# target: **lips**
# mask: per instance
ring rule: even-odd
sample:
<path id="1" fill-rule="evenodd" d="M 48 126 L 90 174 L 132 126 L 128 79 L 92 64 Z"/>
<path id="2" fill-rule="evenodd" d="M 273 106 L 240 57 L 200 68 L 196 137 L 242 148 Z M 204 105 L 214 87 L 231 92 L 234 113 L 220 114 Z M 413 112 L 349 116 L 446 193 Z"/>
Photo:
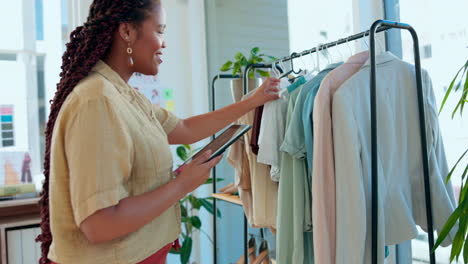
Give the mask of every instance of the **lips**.
<path id="1" fill-rule="evenodd" d="M 159 64 L 163 62 L 162 58 L 161 60 L 162 53 L 157 53 L 155 56 L 155 58 Z"/>

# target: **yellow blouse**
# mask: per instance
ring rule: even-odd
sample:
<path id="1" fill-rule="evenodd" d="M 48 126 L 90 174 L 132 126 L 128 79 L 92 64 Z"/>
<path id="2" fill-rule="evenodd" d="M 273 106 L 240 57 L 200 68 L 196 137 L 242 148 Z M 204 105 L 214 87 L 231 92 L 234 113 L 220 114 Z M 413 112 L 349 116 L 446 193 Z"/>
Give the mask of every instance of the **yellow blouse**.
<path id="1" fill-rule="evenodd" d="M 79 83 L 67 98 L 59 114 L 54 129 L 51 148 L 50 189 L 50 218 L 53 240 L 48 257 L 53 261 L 62 264 L 107 264 L 111 263 L 132 264 L 143 260 L 177 238 L 180 233 L 180 210 L 178 203 L 138 230 L 125 236 L 105 243 L 91 244 L 79 229 L 81 222 L 98 210 L 115 205 L 123 198 L 139 195 L 154 189 L 170 181 L 173 177 L 172 168 L 173 162 L 168 142 L 167 136 L 176 126 L 179 120 L 176 116 L 158 106 L 154 106 L 145 98 L 126 83 L 119 75 L 103 62 L 99 61 L 88 76 Z"/>

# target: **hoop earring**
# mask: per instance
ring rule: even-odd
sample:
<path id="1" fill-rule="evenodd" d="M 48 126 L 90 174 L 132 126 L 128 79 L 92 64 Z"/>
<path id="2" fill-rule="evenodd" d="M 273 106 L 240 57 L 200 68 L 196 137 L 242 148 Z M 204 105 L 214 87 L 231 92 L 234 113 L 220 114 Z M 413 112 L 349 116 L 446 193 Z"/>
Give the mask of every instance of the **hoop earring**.
<path id="1" fill-rule="evenodd" d="M 129 66 L 132 67 L 134 66 L 134 64 L 132 56 L 133 51 L 131 47 L 130 46 L 130 42 L 128 42 L 128 45 L 127 52 L 129 56 Z"/>

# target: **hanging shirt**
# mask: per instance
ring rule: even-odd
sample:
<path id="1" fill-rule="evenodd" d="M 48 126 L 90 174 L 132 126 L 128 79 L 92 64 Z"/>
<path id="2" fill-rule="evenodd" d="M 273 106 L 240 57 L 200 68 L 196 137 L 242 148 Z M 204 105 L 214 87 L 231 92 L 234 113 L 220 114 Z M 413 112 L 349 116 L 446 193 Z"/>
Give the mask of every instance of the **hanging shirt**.
<path id="1" fill-rule="evenodd" d="M 264 164 L 258 163 L 256 155 L 252 151 L 250 145 L 252 134 L 252 129 L 244 135 L 242 148 L 245 153 L 242 158 L 242 162 L 241 164 L 239 158 L 235 158 L 239 151 L 232 148 L 228 158 L 238 173 L 242 170 L 243 175 L 239 175 L 238 178 L 243 179 L 249 177 L 251 186 L 249 193 L 241 192 L 242 191 L 239 187 L 241 198 L 244 196 L 248 203 L 243 203 L 244 207 L 248 206 L 251 208 L 245 208 L 246 215 L 252 227 L 259 228 L 270 227 L 276 229 L 277 206 L 278 188 L 278 184 L 271 180 L 269 167 Z M 252 125 L 254 118 L 254 111 L 250 111 L 239 119 L 239 124 L 245 124 Z M 241 99 L 243 100 L 252 94 L 248 94 Z"/>
<path id="2" fill-rule="evenodd" d="M 349 58 L 347 62 L 332 71 L 322 80 L 313 104 L 313 155 L 307 155 L 314 159 L 308 158 L 309 164 L 313 161 L 311 168 L 312 170 L 312 191 L 313 195 L 312 206 L 312 217 L 314 225 L 313 230 L 313 240 L 320 243 L 314 243 L 314 255 L 317 263 L 326 264 L 335 264 L 335 181 L 331 115 L 331 105 L 332 97 L 336 89 L 345 81 L 357 72 L 363 65 L 369 57 L 369 52 L 365 51 Z M 311 112 L 305 110 L 304 116 L 304 129 L 310 122 L 306 115 Z M 305 134 L 310 136 L 311 131 L 304 130 Z M 306 140 L 307 147 L 311 143 L 307 142 Z M 309 103 L 305 106 L 311 106 Z"/>
<path id="3" fill-rule="evenodd" d="M 256 156 L 258 153 L 259 148 L 258 141 L 260 131 L 261 123 L 261 122 L 264 106 L 262 105 L 256 108 L 254 112 L 254 117 L 252 129 L 252 136 L 250 142 L 250 146 L 252 151 Z"/>
<path id="4" fill-rule="evenodd" d="M 377 94 L 376 99 L 377 104 L 379 195 L 378 199 L 378 248 L 416 238 L 417 234 L 416 224 L 427 230 L 419 119 L 415 72 L 415 67 L 398 59 L 389 52 L 377 56 L 376 63 Z M 369 60 L 362 69 L 348 80 L 338 89 L 333 97 L 332 112 L 333 138 L 335 161 L 336 191 L 336 263 L 356 264 L 371 263 L 372 240 L 371 235 L 371 150 Z M 451 183 L 445 184 L 448 169 L 437 117 L 437 107 L 430 79 L 426 71 L 422 71 L 422 81 L 426 119 L 426 128 L 434 228 L 439 233 L 456 206 Z M 451 244 L 457 229 L 450 232 L 443 245 Z M 384 263 L 384 251 L 380 250 L 377 263 Z"/>
<path id="5" fill-rule="evenodd" d="M 308 175 L 310 179 L 312 177 L 311 170 L 312 172 L 313 148 L 314 143 L 313 138 L 313 133 L 312 116 L 314 105 L 315 97 L 319 89 L 321 82 L 329 72 L 342 64 L 341 62 L 329 65 L 310 81 L 311 88 L 311 92 L 307 94 L 302 110 L 303 111 L 301 116 L 302 120 L 303 127 L 303 131 L 301 135 L 302 142 L 305 143 L 301 149 L 302 152 L 306 151 L 305 152 L 307 160 Z M 298 142 L 296 145 L 300 145 L 300 141 L 295 141 Z"/>
<path id="6" fill-rule="evenodd" d="M 228 163 L 234 168 L 235 172 L 235 185 L 237 186 L 240 200 L 241 200 L 243 207 L 244 213 L 249 223 L 253 223 L 253 215 L 251 178 L 249 167 L 249 163 L 245 147 L 244 136 L 234 142 L 229 149 L 228 153 L 227 158 Z"/>
<path id="7" fill-rule="evenodd" d="M 306 169 L 299 160 L 287 153 L 283 152 L 281 155 L 281 166 L 278 196 L 278 216 L 277 221 L 278 225 L 277 232 L 277 259 L 278 263 L 305 263 L 305 250 L 312 250 L 312 247 L 304 247 L 304 230 L 305 208 L 305 199 L 304 188 L 305 182 L 304 178 L 294 177 L 296 169 L 302 171 Z M 286 127 L 289 126 L 294 109 L 295 103 L 301 88 L 297 88 L 290 94 L 286 122 Z"/>
<path id="8" fill-rule="evenodd" d="M 265 103 L 261 121 L 260 132 L 258 141 L 259 149 L 257 156 L 257 162 L 272 166 L 271 167 L 270 174 L 272 180 L 278 182 L 280 177 L 280 162 L 281 156 L 280 151 L 280 147 L 283 141 L 286 125 L 286 119 L 288 104 L 288 100 L 282 99 L 272 101 Z M 289 84 L 286 79 L 281 79 L 280 84 L 280 88 L 287 91 L 287 88 Z M 299 78 L 296 85 L 305 83 L 305 79 Z"/>

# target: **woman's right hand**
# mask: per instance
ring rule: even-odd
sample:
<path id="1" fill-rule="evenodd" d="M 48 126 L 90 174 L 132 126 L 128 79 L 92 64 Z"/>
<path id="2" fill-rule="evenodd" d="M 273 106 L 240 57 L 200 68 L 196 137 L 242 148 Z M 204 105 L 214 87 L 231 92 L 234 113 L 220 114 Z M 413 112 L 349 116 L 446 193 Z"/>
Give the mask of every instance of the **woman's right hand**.
<path id="1" fill-rule="evenodd" d="M 208 162 L 204 162 L 211 156 L 212 152 L 213 151 L 209 150 L 195 159 L 194 159 L 184 166 L 183 167 L 177 177 L 185 187 L 187 193 L 191 192 L 197 188 L 201 185 L 205 183 L 210 176 L 210 170 L 220 162 L 223 156 L 219 155 Z"/>

